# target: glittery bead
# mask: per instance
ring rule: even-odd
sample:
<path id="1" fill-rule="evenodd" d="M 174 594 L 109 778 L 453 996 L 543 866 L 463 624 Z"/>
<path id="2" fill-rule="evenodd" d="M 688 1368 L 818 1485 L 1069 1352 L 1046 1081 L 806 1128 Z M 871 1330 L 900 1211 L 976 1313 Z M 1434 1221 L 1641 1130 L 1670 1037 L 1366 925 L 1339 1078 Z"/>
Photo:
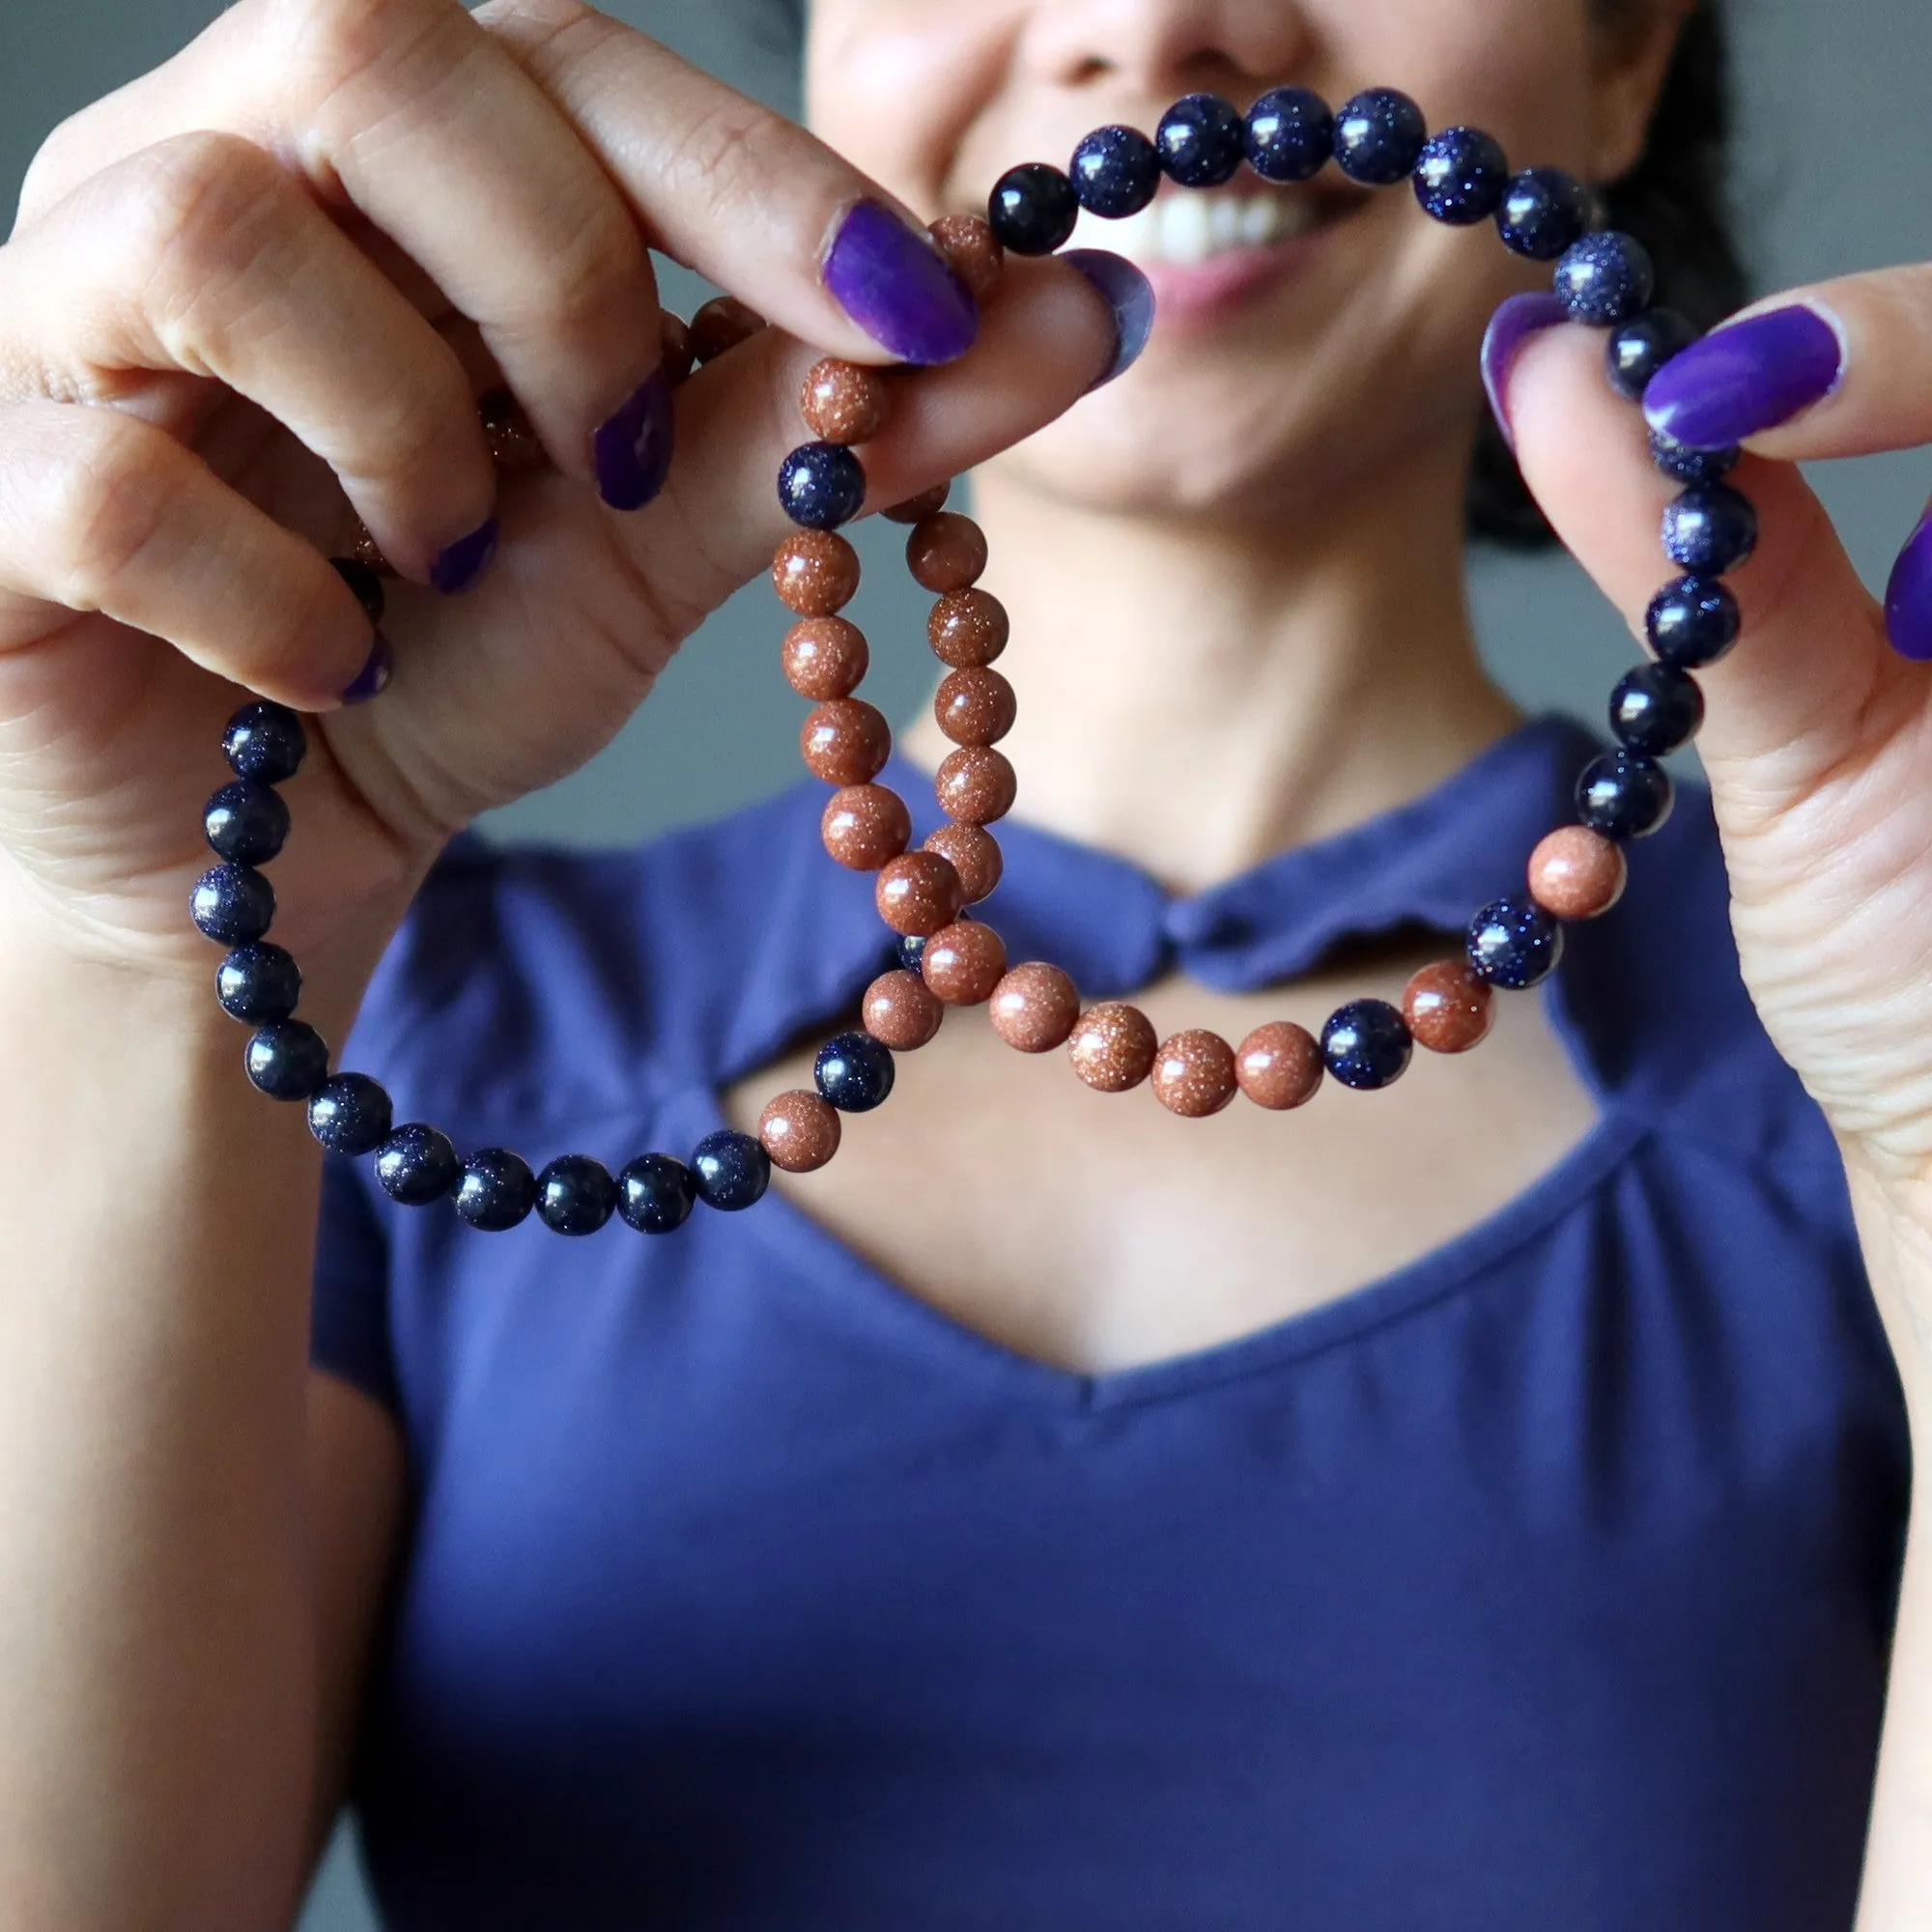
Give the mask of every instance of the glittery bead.
<path id="1" fill-rule="evenodd" d="M 858 555 L 846 540 L 833 532 L 799 530 L 784 540 L 776 553 L 772 572 L 773 583 L 781 601 L 798 615 L 809 617 L 827 617 L 837 614 L 856 593 L 862 577 Z"/>
<path id="2" fill-rule="evenodd" d="M 1621 847 L 1585 825 L 1560 827 L 1544 838 L 1531 854 L 1527 875 L 1531 896 L 1548 911 L 1566 922 L 1596 918 L 1615 905 L 1625 892 L 1629 867 Z"/>
<path id="3" fill-rule="evenodd" d="M 841 617 L 804 618 L 789 629 L 782 644 L 781 665 L 788 684 L 799 696 L 819 702 L 848 697 L 864 679 L 870 666 L 867 638 L 858 627 Z"/>
<path id="4" fill-rule="evenodd" d="M 1269 1111 L 1286 1111 L 1304 1105 L 1320 1088 L 1325 1069 L 1321 1047 L 1305 1029 L 1292 1022 L 1270 1022 L 1255 1028 L 1236 1049 L 1236 1077 L 1242 1092 L 1254 1103 Z"/>
<path id="5" fill-rule="evenodd" d="M 661 1152 L 646 1152 L 630 1161 L 618 1177 L 618 1214 L 631 1228 L 641 1234 L 660 1235 L 672 1233 L 686 1222 L 697 1198 L 695 1177 L 683 1162 Z"/>
<path id="6" fill-rule="evenodd" d="M 1647 385 L 1663 365 L 1697 340 L 1700 332 L 1694 324 L 1677 311 L 1657 306 L 1613 328 L 1605 347 L 1606 371 L 1612 387 L 1629 401 L 1640 402 Z"/>
<path id="7" fill-rule="evenodd" d="M 814 1061 L 813 1078 L 818 1094 L 827 1103 L 842 1112 L 863 1113 L 876 1109 L 892 1094 L 895 1074 L 893 1051 L 868 1034 L 855 1032 L 838 1035 L 821 1047 Z"/>
<path id="8" fill-rule="evenodd" d="M 942 680 L 934 699 L 933 714 L 942 732 L 956 744 L 967 746 L 989 746 L 1007 736 L 1016 719 L 1016 696 L 1009 683 L 997 670 L 981 668 L 952 670 Z"/>
<path id="9" fill-rule="evenodd" d="M 924 588 L 939 595 L 966 590 L 978 582 L 988 561 L 987 540 L 978 525 L 966 517 L 943 512 L 923 520 L 910 532 L 905 549 L 908 568 L 915 581 Z"/>
<path id="10" fill-rule="evenodd" d="M 1330 1016 L 1322 1031 L 1321 1049 L 1326 1069 L 1344 1085 L 1357 1091 L 1375 1091 L 1389 1086 L 1406 1070 L 1412 1055 L 1412 1037 L 1401 1013 L 1388 1003 L 1372 998 L 1349 1003 Z"/>
<path id="11" fill-rule="evenodd" d="M 288 707 L 264 700 L 245 705 L 233 715 L 226 725 L 221 749 L 237 776 L 269 784 L 284 783 L 296 776 L 306 753 L 306 736 L 299 717 Z"/>
<path id="12" fill-rule="evenodd" d="M 883 510 L 881 514 L 888 521 L 902 525 L 914 525 L 943 509 L 950 498 L 952 484 L 944 482 L 923 493 Z"/>
<path id="13" fill-rule="evenodd" d="M 908 852 L 891 861 L 880 872 L 875 890 L 875 903 L 882 920 L 894 932 L 929 937 L 957 919 L 964 905 L 962 884 L 951 864 L 938 853 Z"/>
<path id="14" fill-rule="evenodd" d="M 730 1212 L 741 1211 L 760 1201 L 769 1186 L 771 1160 L 755 1138 L 726 1128 L 706 1136 L 694 1151 L 689 1166 L 697 1197 L 714 1209 Z"/>
<path id="15" fill-rule="evenodd" d="M 456 1183 L 453 1203 L 456 1212 L 467 1224 L 483 1232 L 505 1232 L 523 1223 L 536 1208 L 538 1183 L 527 1163 L 511 1150 L 493 1148 L 476 1151 L 464 1161 Z"/>
<path id="16" fill-rule="evenodd" d="M 267 864 L 280 853 L 291 826 L 288 806 L 271 787 L 251 780 L 238 780 L 217 789 L 209 800 L 204 812 L 204 829 L 210 846 L 222 858 L 243 867 Z"/>
<path id="17" fill-rule="evenodd" d="M 1108 126 L 1089 133 L 1074 150 L 1068 173 L 1080 206 L 1096 216 L 1115 220 L 1137 213 L 1151 204 L 1161 180 L 1161 160 L 1152 143 L 1136 129 L 1122 126 Z"/>
<path id="18" fill-rule="evenodd" d="M 311 1135 L 327 1150 L 352 1157 L 372 1152 L 390 1133 L 394 1124 L 391 1098 L 378 1082 L 363 1074 L 347 1072 L 328 1077 L 308 1098 L 307 1119 Z"/>
<path id="19" fill-rule="evenodd" d="M 336 555 L 328 560 L 356 600 L 372 627 L 380 625 L 384 614 L 386 599 L 383 579 L 375 570 L 356 557 Z"/>
<path id="20" fill-rule="evenodd" d="M 244 1051 L 244 1066 L 249 1081 L 270 1098 L 290 1102 L 308 1100 L 327 1077 L 328 1048 L 319 1032 L 300 1020 L 287 1019 L 264 1025 L 250 1037 Z"/>
<path id="21" fill-rule="evenodd" d="M 1411 177 L 1418 203 L 1433 218 L 1451 226 L 1472 226 L 1493 216 L 1501 204 L 1509 177 L 1507 161 L 1500 144 L 1483 130 L 1467 127 L 1454 127 L 1435 132 L 1424 144 Z"/>
<path id="22" fill-rule="evenodd" d="M 1216 186 L 1232 179 L 1244 158 L 1246 130 L 1244 119 L 1229 101 L 1211 93 L 1196 93 L 1183 98 L 1167 110 L 1157 127 L 1153 144 L 1164 171 L 1179 185 L 1196 189 Z"/>
<path id="23" fill-rule="evenodd" d="M 933 608 L 928 620 L 928 642 L 936 658 L 957 668 L 988 666 L 1004 652 L 1009 638 L 1009 617 L 998 600 L 983 590 L 971 588 L 942 596 Z"/>
<path id="24" fill-rule="evenodd" d="M 946 1009 L 916 971 L 901 969 L 880 975 L 868 987 L 862 1003 L 862 1016 L 867 1031 L 894 1051 L 916 1051 L 938 1034 Z"/>
<path id="25" fill-rule="evenodd" d="M 808 769 L 824 781 L 841 786 L 861 785 L 875 777 L 890 758 L 892 744 L 890 728 L 882 713 L 863 700 L 849 698 L 829 701 L 816 707 L 807 719 L 801 732 L 801 753 Z"/>
<path id="26" fill-rule="evenodd" d="M 1488 1037 L 1494 1019 L 1494 999 L 1491 986 L 1463 962 L 1452 960 L 1434 963 L 1419 970 L 1406 983 L 1402 1008 L 1403 1019 L 1416 1042 L 1435 1054 L 1458 1054 L 1470 1050 Z"/>
<path id="27" fill-rule="evenodd" d="M 1659 758 L 1681 748 L 1694 737 L 1703 721 L 1706 706 L 1701 689 L 1689 673 L 1664 663 L 1636 666 L 1622 678 L 1610 694 L 1609 722 L 1616 738 L 1629 750 Z"/>
<path id="28" fill-rule="evenodd" d="M 1689 671 L 1718 662 L 1731 650 L 1740 636 L 1742 620 L 1737 601 L 1728 587 L 1713 579 L 1691 575 L 1666 584 L 1653 600 L 1646 613 L 1646 636 L 1660 662 Z"/>
<path id="29" fill-rule="evenodd" d="M 1584 185 L 1560 169 L 1535 168 L 1516 175 L 1508 184 L 1495 216 L 1500 239 L 1514 252 L 1531 260 L 1555 262 L 1587 234 L 1592 217 L 1592 201 Z"/>
<path id="30" fill-rule="evenodd" d="M 989 1004 L 989 1016 L 994 1030 L 1006 1044 L 1023 1053 L 1037 1054 L 1051 1050 L 1066 1042 L 1080 1014 L 1079 995 L 1072 981 L 1063 970 L 1046 962 L 1026 962 L 1009 970 L 995 986 Z"/>
<path id="31" fill-rule="evenodd" d="M 1335 119 L 1322 98 L 1301 87 L 1281 87 L 1264 94 L 1252 106 L 1246 120 L 1245 152 L 1250 165 L 1261 178 L 1276 183 L 1296 183 L 1314 178 L 1333 156 Z"/>
<path id="32" fill-rule="evenodd" d="M 934 995 L 949 1006 L 976 1006 L 987 1001 L 1007 971 L 1006 946 L 990 925 L 961 919 L 930 935 L 923 954 L 922 975 Z"/>
<path id="33" fill-rule="evenodd" d="M 456 1185 L 462 1166 L 449 1138 L 429 1124 L 413 1122 L 396 1128 L 377 1151 L 373 1170 L 385 1194 L 402 1206 L 425 1207 L 440 1199 Z"/>
<path id="34" fill-rule="evenodd" d="M 1747 497 L 1722 483 L 1688 489 L 1663 512 L 1662 538 L 1666 554 L 1686 572 L 1704 577 L 1719 577 L 1741 566 L 1754 552 L 1758 535 L 1758 517 Z"/>
<path id="35" fill-rule="evenodd" d="M 582 1154 L 567 1154 L 551 1161 L 537 1178 L 536 1212 L 553 1232 L 569 1236 L 585 1236 L 600 1231 L 610 1220 L 617 1206 L 618 1190 L 615 1180 L 600 1162 Z"/>
<path id="36" fill-rule="evenodd" d="M 1410 176 L 1427 139 L 1427 125 L 1419 106 L 1404 94 L 1390 89 L 1371 89 L 1354 97 L 1336 111 L 1334 148 L 1337 166 L 1351 180 L 1370 186 L 1391 185 Z"/>
<path id="37" fill-rule="evenodd" d="M 1564 301 L 1574 321 L 1590 326 L 1610 327 L 1630 320 L 1648 308 L 1655 289 L 1655 272 L 1649 255 L 1634 238 L 1612 230 L 1587 236 L 1568 249 L 1555 268 L 1554 292 Z"/>
<path id="38" fill-rule="evenodd" d="M 707 301 L 693 315 L 689 327 L 690 347 L 697 364 L 706 365 L 762 330 L 766 327 L 765 319 L 738 298 L 722 296 Z"/>
<path id="39" fill-rule="evenodd" d="M 813 1092 L 794 1090 L 775 1095 L 760 1112 L 758 1140 L 775 1167 L 789 1173 L 811 1173 L 827 1165 L 838 1150 L 842 1129 L 838 1112 Z"/>
<path id="40" fill-rule="evenodd" d="M 822 837 L 827 853 L 841 867 L 860 872 L 876 871 L 904 851 L 911 838 L 911 818 L 904 801 L 888 787 L 869 783 L 845 786 L 833 795 L 820 821 Z"/>
<path id="41" fill-rule="evenodd" d="M 984 900 L 997 887 L 1003 872 L 1003 855 L 996 839 L 978 825 L 952 822 L 935 830 L 923 842 L 923 850 L 936 853 L 952 864 L 958 874 L 965 902 L 969 905 Z"/>
<path id="42" fill-rule="evenodd" d="M 816 440 L 797 447 L 782 460 L 778 476 L 779 499 L 787 516 L 799 526 L 827 532 L 854 519 L 863 507 L 867 488 L 864 469 L 858 457 L 842 444 Z"/>
<path id="43" fill-rule="evenodd" d="M 189 903 L 192 922 L 205 936 L 229 948 L 259 939 L 270 926 L 276 906 L 272 887 L 265 875 L 244 867 L 223 863 L 205 871 L 192 891 Z"/>
<path id="44" fill-rule="evenodd" d="M 926 940 L 924 934 L 902 934 L 896 940 L 892 950 L 900 966 L 908 972 L 916 975 L 921 972 Z"/>
<path id="45" fill-rule="evenodd" d="M 801 413 L 814 436 L 829 443 L 840 445 L 864 444 L 880 435 L 890 419 L 892 395 L 884 372 L 829 356 L 817 362 L 806 377 L 801 395 Z"/>
<path id="46" fill-rule="evenodd" d="M 1076 1074 L 1089 1087 L 1103 1093 L 1122 1093 L 1143 1084 L 1151 1072 L 1159 1041 L 1151 1021 L 1139 1009 L 1122 1003 L 1101 1003 L 1080 1015 L 1067 1041 L 1068 1053 Z"/>
<path id="47" fill-rule="evenodd" d="M 396 573 L 371 533 L 358 518 L 353 524 L 351 550 L 355 560 L 382 576 L 392 576 Z"/>
<path id="48" fill-rule="evenodd" d="M 683 385 L 696 368 L 696 355 L 689 324 L 669 310 L 660 312 L 661 366 L 668 382 L 674 387 Z"/>
<path id="49" fill-rule="evenodd" d="M 1045 256 L 1060 248 L 1072 234 L 1080 211 L 1077 198 L 1069 179 L 1059 170 L 1043 163 L 1025 163 L 1001 176 L 989 198 L 987 220 L 992 233 L 1004 249 L 1022 256 Z"/>
<path id="50" fill-rule="evenodd" d="M 1221 1037 L 1208 1030 L 1191 1029 L 1176 1034 L 1158 1046 L 1150 1075 L 1152 1092 L 1161 1105 L 1182 1118 L 1198 1119 L 1221 1112 L 1238 1093 L 1235 1050 Z"/>
<path id="51" fill-rule="evenodd" d="M 1564 948 L 1563 928 L 1554 917 L 1527 896 L 1508 896 L 1484 907 L 1471 922 L 1466 938 L 1466 953 L 1472 969 L 1490 983 L 1513 990 L 1524 990 L 1545 980 L 1560 962 Z"/>
<path id="52" fill-rule="evenodd" d="M 1662 828 L 1671 814 L 1675 790 L 1668 773 L 1652 759 L 1625 751 L 1616 751 L 1595 759 L 1580 776 L 1577 790 L 1577 815 L 1584 825 L 1609 838 L 1620 841 L 1650 836 Z"/>
<path id="53" fill-rule="evenodd" d="M 935 776 L 934 791 L 941 810 L 953 821 L 978 825 L 992 823 L 1009 812 L 1017 795 L 1016 771 L 1003 753 L 989 747 L 967 747 L 952 753 L 942 761 Z"/>
<path id="54" fill-rule="evenodd" d="M 281 947 L 266 942 L 252 942 L 233 949 L 222 960 L 216 972 L 217 1002 L 230 1016 L 255 1026 L 285 1019 L 297 1007 L 301 987 L 301 976 L 295 958 Z"/>
<path id="55" fill-rule="evenodd" d="M 933 240 L 976 301 L 983 303 L 999 285 L 1004 274 L 1004 251 L 987 221 L 973 215 L 955 213 L 939 217 L 928 228 Z"/>
<path id="56" fill-rule="evenodd" d="M 1710 486 L 1722 481 L 1742 461 L 1742 446 L 1732 445 L 1714 450 L 1695 449 L 1662 431 L 1652 430 L 1648 439 L 1652 462 L 1662 473 L 1676 481 L 1690 486 Z"/>
<path id="57" fill-rule="evenodd" d="M 479 416 L 492 464 L 502 473 L 510 475 L 526 474 L 543 468 L 548 461 L 544 447 L 521 404 L 508 388 L 499 386 L 484 394 L 478 401 Z M 684 325 L 673 317 L 666 319 L 664 366 L 669 376 L 673 365 L 671 324 L 680 331 Z M 379 611 L 371 613 L 371 623 L 381 623 Z"/>

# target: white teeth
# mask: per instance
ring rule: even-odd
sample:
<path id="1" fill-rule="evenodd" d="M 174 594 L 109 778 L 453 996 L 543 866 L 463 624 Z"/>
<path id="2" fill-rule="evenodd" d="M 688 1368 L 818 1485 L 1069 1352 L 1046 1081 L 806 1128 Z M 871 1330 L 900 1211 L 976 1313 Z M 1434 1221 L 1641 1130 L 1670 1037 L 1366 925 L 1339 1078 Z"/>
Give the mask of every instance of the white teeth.
<path id="1" fill-rule="evenodd" d="M 1083 213 L 1073 242 L 1076 246 L 1109 249 L 1142 265 L 1196 266 L 1233 249 L 1264 247 L 1300 237 L 1317 226 L 1317 212 L 1308 201 L 1272 194 L 1246 195 L 1183 193 L 1166 195 L 1138 214 L 1113 222 Z"/>

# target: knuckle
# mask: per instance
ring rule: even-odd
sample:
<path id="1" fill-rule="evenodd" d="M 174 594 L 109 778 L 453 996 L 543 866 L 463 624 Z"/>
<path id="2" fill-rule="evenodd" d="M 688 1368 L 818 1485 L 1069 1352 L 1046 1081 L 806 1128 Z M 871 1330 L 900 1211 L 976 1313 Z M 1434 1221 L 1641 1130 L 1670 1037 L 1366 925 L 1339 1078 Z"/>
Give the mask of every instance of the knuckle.
<path id="1" fill-rule="evenodd" d="M 319 99 L 326 99 L 371 70 L 405 56 L 444 11 L 425 4 L 425 0 L 271 0 L 269 17 L 270 37 L 289 51 L 288 73 Z"/>
<path id="2" fill-rule="evenodd" d="M 81 409 L 67 460 L 54 466 L 49 476 L 40 532 L 48 578 L 60 602 L 73 611 L 99 609 L 136 567 L 156 539 L 169 515 L 172 494 L 158 466 L 147 460 L 147 439 L 131 420 L 106 410 Z"/>
<path id="3" fill-rule="evenodd" d="M 763 182 L 796 173 L 797 156 L 789 152 L 772 116 L 755 103 L 737 96 L 729 96 L 713 100 L 684 132 L 669 159 L 669 171 L 680 188 L 709 207 L 727 208 L 742 204 L 748 194 L 757 194 Z"/>

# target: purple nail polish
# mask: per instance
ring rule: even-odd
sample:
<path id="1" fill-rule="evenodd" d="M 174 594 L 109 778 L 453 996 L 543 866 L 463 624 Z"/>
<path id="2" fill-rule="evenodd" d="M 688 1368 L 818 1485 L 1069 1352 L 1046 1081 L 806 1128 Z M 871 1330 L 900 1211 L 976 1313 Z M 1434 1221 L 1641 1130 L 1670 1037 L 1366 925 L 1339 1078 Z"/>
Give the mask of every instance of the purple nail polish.
<path id="1" fill-rule="evenodd" d="M 461 594 L 474 585 L 497 554 L 499 535 L 497 521 L 493 517 L 469 535 L 450 545 L 438 554 L 431 566 L 431 581 L 436 590 L 448 595 Z"/>
<path id="2" fill-rule="evenodd" d="M 357 677 L 341 693 L 344 705 L 355 705 L 365 702 L 379 695 L 389 683 L 393 670 L 393 652 L 386 639 L 379 632 L 376 636 L 368 658 Z"/>
<path id="3" fill-rule="evenodd" d="M 1891 573 L 1886 599 L 1886 617 L 1889 636 L 1893 648 L 1903 657 L 1916 661 L 1932 660 L 1932 513 L 1926 514 L 1904 548 Z"/>
<path id="4" fill-rule="evenodd" d="M 1482 374 L 1495 421 L 1512 451 L 1516 441 L 1508 409 L 1508 384 L 1515 364 L 1525 343 L 1535 334 L 1570 321 L 1568 306 L 1558 298 L 1544 292 L 1515 296 L 1502 303 L 1492 317 L 1486 333 L 1481 355 Z"/>
<path id="5" fill-rule="evenodd" d="M 660 494 L 668 476 L 675 440 L 671 385 L 662 369 L 651 376 L 625 404 L 593 434 L 593 467 L 602 499 L 612 508 L 630 512 L 644 507 Z"/>
<path id="6" fill-rule="evenodd" d="M 1115 353 L 1109 365 L 1090 387 L 1089 393 L 1116 380 L 1135 363 L 1147 344 L 1155 321 L 1155 296 L 1149 280 L 1131 262 L 1112 252 L 1100 250 L 1072 250 L 1064 252 L 1060 259 L 1082 273 L 1106 300 L 1111 311 L 1115 329 Z"/>
<path id="7" fill-rule="evenodd" d="M 848 212 L 824 260 L 824 285 L 856 324 L 891 354 L 908 363 L 927 365 L 949 362 L 966 354 L 978 336 L 979 315 L 973 298 L 934 243 L 882 204 L 862 200 Z"/>
<path id="8" fill-rule="evenodd" d="M 1833 391 L 1843 377 L 1844 349 L 1836 328 L 1812 307 L 1797 305 L 1767 312 L 1712 332 L 1671 359 L 1650 383 L 1643 401 L 1650 426 L 1696 448 L 1721 448 L 1785 423 Z"/>

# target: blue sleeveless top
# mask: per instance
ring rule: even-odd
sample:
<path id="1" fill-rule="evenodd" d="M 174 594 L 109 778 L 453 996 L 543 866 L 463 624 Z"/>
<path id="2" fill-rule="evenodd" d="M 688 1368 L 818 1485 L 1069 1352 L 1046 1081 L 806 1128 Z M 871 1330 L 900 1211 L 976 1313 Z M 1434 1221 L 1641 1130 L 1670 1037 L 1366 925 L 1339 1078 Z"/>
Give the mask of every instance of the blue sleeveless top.
<path id="1" fill-rule="evenodd" d="M 1636 859 L 1626 901 L 1581 929 L 1546 998 L 1603 1118 L 1585 1141 L 1518 1200 L 1442 1249 L 1335 1303 L 1178 1361 L 1093 1378 L 1039 1365 L 979 1337 L 904 1293 L 776 1194 L 738 1216 L 700 1209 L 675 1236 L 486 1235 L 385 1202 L 362 1166 L 329 1169 L 315 1306 L 315 1360 L 393 1406 L 408 1442 L 414 1521 L 399 1601 L 373 1689 L 356 1794 L 375 1889 L 392 1927 L 719 1932 L 1819 1932 L 1852 1923 L 1909 1482 L 1902 1400 L 1860 1264 L 1839 1165 L 1822 1119 L 1764 1038 L 1739 980 L 1709 802 L 1693 790 Z M 869 885 L 823 860 L 816 788 L 610 857 L 453 846 L 381 970 L 349 1057 L 463 1145 L 597 1154 L 686 1149 L 721 1122 L 718 1090 L 850 1011 L 884 952 Z M 1011 824 L 1005 883 L 987 909 L 1016 956 L 1059 959 L 1090 997 L 1125 994 L 1173 968 L 1229 989 L 1298 976 L 1344 939 L 1414 925 L 1457 933 L 1473 906 L 1513 886 L 1591 745 L 1577 726 L 1528 724 L 1420 802 L 1190 898 L 1173 898 L 1128 863 Z"/>

